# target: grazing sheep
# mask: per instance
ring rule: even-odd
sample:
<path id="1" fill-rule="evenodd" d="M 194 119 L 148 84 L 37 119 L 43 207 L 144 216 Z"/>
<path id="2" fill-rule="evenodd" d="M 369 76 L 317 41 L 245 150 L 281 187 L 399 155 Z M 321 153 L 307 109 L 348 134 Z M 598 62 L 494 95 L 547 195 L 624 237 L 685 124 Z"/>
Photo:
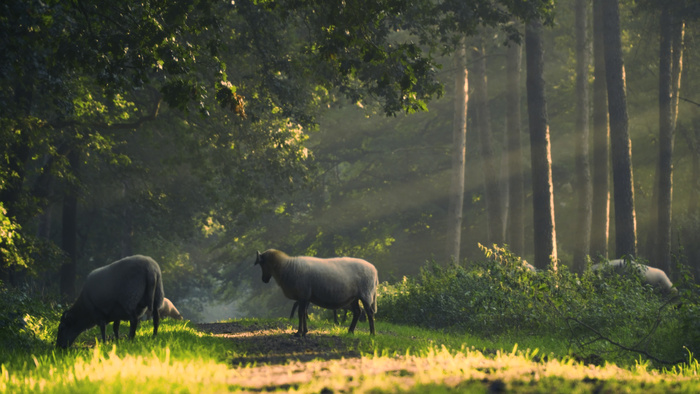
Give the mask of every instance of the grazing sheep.
<path id="1" fill-rule="evenodd" d="M 312 303 L 326 309 L 338 309 L 349 306 L 353 311 L 353 318 L 348 331 L 353 333 L 360 314 L 360 308 L 359 301 L 361 301 L 367 314 L 371 334 L 375 335 L 375 330 L 373 317 L 376 312 L 376 295 L 378 284 L 378 277 L 376 268 L 367 261 L 355 258 L 346 257 L 323 259 L 308 256 L 290 257 L 281 251 L 270 249 L 263 253 L 257 252 L 255 265 L 260 265 L 262 270 L 262 281 L 267 284 L 273 276 L 287 298 L 298 301 L 299 329 L 295 336 L 305 336 L 308 331 L 307 326 L 307 312 L 308 304 Z"/>
<path id="2" fill-rule="evenodd" d="M 533 273 L 537 273 L 537 269 L 532 265 L 525 260 L 522 260 L 521 263 L 522 267 L 526 270 L 533 272 Z"/>
<path id="3" fill-rule="evenodd" d="M 183 320 L 183 318 L 176 307 L 174 305 L 171 300 L 166 297 L 164 297 L 162 306 L 159 309 L 159 315 L 161 319 L 168 317 L 174 319 L 179 320 Z M 152 313 L 148 312 L 142 316 L 141 320 L 150 320 L 152 317 Z"/>
<path id="4" fill-rule="evenodd" d="M 643 282 L 650 285 L 664 293 L 670 293 L 677 294 L 677 289 L 673 287 L 672 283 L 664 271 L 657 268 L 638 263 L 632 260 L 617 259 L 607 262 L 595 264 L 590 268 L 594 271 L 602 270 L 606 266 L 612 266 L 617 273 L 624 274 L 628 273 L 629 268 L 637 270 L 640 274 Z"/>
<path id="5" fill-rule="evenodd" d="M 157 334 L 160 316 L 158 310 L 163 303 L 164 295 L 160 266 L 150 257 L 136 255 L 119 260 L 108 265 L 94 270 L 89 274 L 79 296 L 73 305 L 63 313 L 59 324 L 56 345 L 62 348 L 68 348 L 82 332 L 96 325 L 100 327 L 103 342 L 106 341 L 105 329 L 106 323 L 113 322 L 114 340 L 118 340 L 119 323 L 122 319 L 130 322 L 129 338 L 134 339 L 139 319 L 146 311 L 153 312 L 153 336 Z"/>

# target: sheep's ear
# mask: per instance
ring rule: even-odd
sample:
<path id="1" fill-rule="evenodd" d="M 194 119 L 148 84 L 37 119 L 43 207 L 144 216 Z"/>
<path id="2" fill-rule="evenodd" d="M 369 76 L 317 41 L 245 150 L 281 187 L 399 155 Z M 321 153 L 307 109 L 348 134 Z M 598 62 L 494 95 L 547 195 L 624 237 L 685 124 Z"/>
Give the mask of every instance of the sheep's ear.
<path id="1" fill-rule="evenodd" d="M 257 255 L 256 256 L 256 260 L 254 264 L 254 265 L 258 265 L 260 262 L 260 257 L 261 255 L 259 251 L 256 251 Z"/>

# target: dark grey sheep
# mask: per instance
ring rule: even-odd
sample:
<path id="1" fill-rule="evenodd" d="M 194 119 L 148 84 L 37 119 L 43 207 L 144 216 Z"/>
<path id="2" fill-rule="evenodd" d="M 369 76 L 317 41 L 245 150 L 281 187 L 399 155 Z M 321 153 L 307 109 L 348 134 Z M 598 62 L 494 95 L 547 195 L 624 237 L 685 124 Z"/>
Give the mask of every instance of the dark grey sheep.
<path id="1" fill-rule="evenodd" d="M 368 262 L 361 259 L 346 257 L 323 259 L 305 256 L 291 257 L 278 250 L 270 249 L 263 253 L 257 252 L 255 265 L 260 265 L 262 269 L 262 281 L 267 284 L 273 276 L 287 298 L 298 301 L 299 330 L 295 335 L 304 336 L 308 331 L 306 322 L 308 304 L 312 303 L 325 309 L 337 309 L 348 307 L 353 310 L 353 318 L 348 331 L 353 333 L 360 315 L 360 300 L 366 312 L 371 334 L 375 335 L 375 330 L 373 317 L 377 310 L 376 300 L 378 283 L 378 276 L 376 268 Z"/>
<path id="2" fill-rule="evenodd" d="M 62 348 L 68 348 L 82 332 L 96 325 L 100 327 L 103 342 L 106 341 L 105 329 L 106 323 L 113 322 L 114 340 L 118 340 L 119 323 L 122 319 L 130 322 L 129 338 L 134 339 L 139 319 L 146 311 L 153 312 L 153 336 L 157 334 L 160 317 L 158 310 L 163 303 L 164 295 L 160 266 L 150 257 L 135 255 L 117 261 L 92 271 L 88 276 L 78 298 L 72 306 L 62 314 L 58 330 L 56 345 Z"/>
<path id="3" fill-rule="evenodd" d="M 650 285 L 664 293 L 671 293 L 676 294 L 677 290 L 673 285 L 665 272 L 657 268 L 638 263 L 632 260 L 617 259 L 607 262 L 595 264 L 590 268 L 594 271 L 598 271 L 603 269 L 607 266 L 613 267 L 614 271 L 620 274 L 625 274 L 629 273 L 628 270 L 636 270 L 640 275 L 644 283 Z"/>

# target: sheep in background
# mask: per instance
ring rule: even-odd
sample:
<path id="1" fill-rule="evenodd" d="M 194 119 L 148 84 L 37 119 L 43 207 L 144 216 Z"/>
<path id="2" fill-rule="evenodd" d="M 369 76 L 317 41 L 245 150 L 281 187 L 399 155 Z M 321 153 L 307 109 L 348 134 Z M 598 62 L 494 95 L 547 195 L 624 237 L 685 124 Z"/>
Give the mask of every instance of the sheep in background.
<path id="1" fill-rule="evenodd" d="M 79 296 L 73 305 L 63 313 L 59 324 L 56 345 L 62 348 L 68 348 L 82 332 L 96 325 L 100 327 L 103 342 L 106 342 L 105 327 L 107 323 L 113 322 L 114 340 L 118 340 L 119 323 L 122 319 L 130 322 L 129 338 L 134 339 L 139 319 L 147 310 L 153 314 L 153 336 L 157 334 L 160 317 L 158 310 L 163 302 L 164 294 L 160 267 L 151 257 L 136 255 L 119 260 L 108 265 L 94 270 L 88 275 Z"/>
<path id="2" fill-rule="evenodd" d="M 595 264 L 591 266 L 592 271 L 598 271 L 603 269 L 608 265 L 612 267 L 614 271 L 620 274 L 629 274 L 629 270 L 636 270 L 640 275 L 644 283 L 650 285 L 666 294 L 670 293 L 677 294 L 678 290 L 674 288 L 672 283 L 665 272 L 657 268 L 638 263 L 632 260 L 617 259 L 607 262 Z"/>
<path id="3" fill-rule="evenodd" d="M 367 314 L 371 334 L 375 335 L 375 330 L 373 317 L 376 312 L 376 302 L 378 282 L 378 276 L 376 268 L 367 261 L 355 258 L 344 257 L 325 259 L 305 256 L 291 257 L 278 250 L 270 249 L 263 253 L 257 252 L 255 265 L 260 265 L 262 270 L 262 281 L 267 284 L 273 276 L 287 298 L 298 301 L 299 329 L 295 336 L 305 336 L 308 331 L 307 326 L 307 309 L 309 302 L 327 309 L 338 309 L 349 306 L 353 311 L 353 318 L 348 332 L 353 333 L 360 314 L 360 308 L 359 301 L 361 301 Z"/>
<path id="4" fill-rule="evenodd" d="M 164 297 L 162 306 L 159 309 L 159 314 L 161 319 L 168 317 L 174 319 L 179 320 L 183 320 L 182 316 L 174 305 L 171 300 L 166 297 Z M 148 312 L 140 319 L 144 321 L 152 319 L 152 314 Z"/>

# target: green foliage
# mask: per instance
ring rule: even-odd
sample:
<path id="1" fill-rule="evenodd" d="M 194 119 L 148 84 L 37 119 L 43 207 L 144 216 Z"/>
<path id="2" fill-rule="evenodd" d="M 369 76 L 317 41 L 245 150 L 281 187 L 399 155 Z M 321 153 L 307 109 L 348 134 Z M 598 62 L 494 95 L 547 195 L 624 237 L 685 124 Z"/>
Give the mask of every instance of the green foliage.
<path id="1" fill-rule="evenodd" d="M 546 288 L 547 283 L 539 281 L 536 275 L 523 267 L 518 259 L 506 258 L 499 262 L 491 260 L 476 263 L 471 267 L 456 264 L 444 267 L 432 261 L 422 268 L 419 276 L 415 279 L 404 277 L 401 282 L 391 285 L 383 282 L 379 303 L 382 319 L 402 323 L 424 325 L 433 328 L 455 328 L 469 332 L 486 335 L 503 333 L 512 330 L 538 330 L 548 323 L 539 318 L 535 305 L 542 303 L 534 295 L 533 288 Z"/>
<path id="2" fill-rule="evenodd" d="M 696 330 L 690 327 L 697 323 L 698 311 L 697 288 L 684 290 L 680 308 L 672 308 L 677 302 L 667 297 L 662 297 L 648 285 L 643 285 L 639 277 L 619 275 L 607 269 L 595 274 L 589 269 L 580 277 L 569 272 L 564 265 L 555 272 L 547 271 L 533 272 L 523 267 L 521 259 L 504 249 L 495 248 L 486 252 L 491 258 L 468 265 L 453 265 L 443 267 L 433 262 L 428 263 L 417 278 L 406 278 L 394 284 L 382 283 L 379 301 L 379 317 L 392 322 L 463 331 L 479 336 L 503 335 L 509 333 L 535 333 L 554 336 L 566 340 L 579 357 L 586 358 L 596 354 L 613 352 L 624 358 L 623 348 L 612 343 L 620 344 L 657 361 L 675 362 L 683 356 L 684 348 L 695 351 L 699 343 Z"/>
<path id="3" fill-rule="evenodd" d="M 59 307 L 47 296 L 38 297 L 32 294 L 32 290 L 28 288 L 8 288 L 0 281 L 0 363 L 5 362 L 12 354 L 34 350 L 45 349 L 53 345 L 60 315 Z"/>

